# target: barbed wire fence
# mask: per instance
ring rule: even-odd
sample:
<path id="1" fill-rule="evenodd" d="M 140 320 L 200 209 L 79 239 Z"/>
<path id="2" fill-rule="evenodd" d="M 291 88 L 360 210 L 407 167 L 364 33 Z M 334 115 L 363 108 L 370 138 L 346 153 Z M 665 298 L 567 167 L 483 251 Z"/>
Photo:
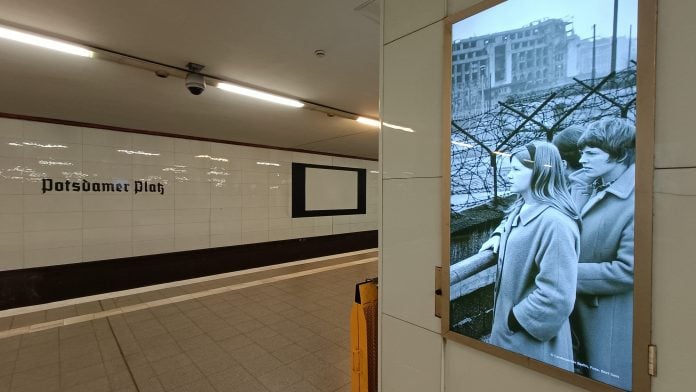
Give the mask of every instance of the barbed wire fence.
<path id="1" fill-rule="evenodd" d="M 555 134 L 572 125 L 584 126 L 603 117 L 623 117 L 635 122 L 636 82 L 635 62 L 629 68 L 596 80 L 582 80 L 574 78 L 570 83 L 550 89 L 524 94 L 510 96 L 494 105 L 487 111 L 470 115 L 460 110 L 453 112 L 451 124 L 451 172 L 452 212 L 458 212 L 487 203 L 498 204 L 501 198 L 509 194 L 506 176 L 508 168 L 505 158 L 521 146 L 536 140 L 551 141 Z M 463 108 L 461 103 L 453 102 L 453 108 Z"/>

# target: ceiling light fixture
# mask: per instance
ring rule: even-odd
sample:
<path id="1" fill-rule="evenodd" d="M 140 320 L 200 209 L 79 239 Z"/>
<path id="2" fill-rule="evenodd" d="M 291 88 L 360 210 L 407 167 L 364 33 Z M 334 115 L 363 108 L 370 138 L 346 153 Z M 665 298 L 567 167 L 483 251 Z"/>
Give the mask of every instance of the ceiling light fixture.
<path id="1" fill-rule="evenodd" d="M 361 123 L 375 127 L 379 127 L 382 125 L 393 129 L 411 133 L 416 132 L 411 128 L 405 127 L 384 122 L 380 126 L 380 121 L 374 119 L 363 117 L 357 117 L 355 120 L 360 123 Z"/>
<path id="2" fill-rule="evenodd" d="M 288 106 L 299 108 L 303 107 L 304 103 L 300 101 L 272 94 L 230 83 L 221 82 L 216 85 L 217 87 L 223 90 L 250 97 Z"/>
<path id="3" fill-rule="evenodd" d="M 415 131 L 411 128 L 401 126 L 388 123 L 383 123 L 384 126 L 387 127 L 397 130 L 403 131 L 405 132 L 414 133 Z"/>
<path id="4" fill-rule="evenodd" d="M 3 38 L 22 43 L 71 54 L 79 56 L 91 58 L 94 56 L 94 52 L 79 46 L 60 41 L 39 36 L 15 30 L 0 26 L 0 38 Z"/>
<path id="5" fill-rule="evenodd" d="M 360 123 L 376 127 L 380 127 L 380 121 L 373 119 L 360 116 L 356 118 L 356 121 Z"/>
<path id="6" fill-rule="evenodd" d="M 117 150 L 117 152 L 126 153 L 124 154 L 133 155 L 153 156 L 160 156 L 160 154 L 158 153 L 150 153 L 138 150 L 139 151 L 126 150 L 120 149 L 122 150 Z"/>
<path id="7" fill-rule="evenodd" d="M 201 73 L 202 68 L 193 71 L 189 66 L 185 68 L 111 50 L 106 48 L 80 44 L 74 44 L 61 40 L 33 34 L 0 26 L 0 37 L 20 42 L 90 58 L 97 57 L 101 59 L 154 72 L 159 78 L 166 78 L 171 76 L 183 79 L 191 79 L 193 75 L 205 81 L 216 83 L 216 87 L 226 91 L 296 108 L 303 108 L 324 113 L 331 117 L 336 116 L 353 120 L 358 119 L 358 114 L 312 102 L 307 102 L 266 92 L 231 82 L 217 76 Z M 372 126 L 379 127 L 379 121 L 363 117 Z M 326 55 L 326 51 L 319 49 L 315 55 L 319 56 Z M 372 1 L 368 0 L 366 4 Z"/>

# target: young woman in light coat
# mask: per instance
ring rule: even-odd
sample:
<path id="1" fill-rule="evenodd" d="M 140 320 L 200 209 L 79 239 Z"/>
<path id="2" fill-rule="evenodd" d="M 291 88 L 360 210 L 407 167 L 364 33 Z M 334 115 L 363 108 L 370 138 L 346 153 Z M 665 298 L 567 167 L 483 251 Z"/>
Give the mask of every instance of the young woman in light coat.
<path id="1" fill-rule="evenodd" d="M 493 324 L 489 343 L 567 370 L 573 371 L 573 354 L 570 327 L 568 319 L 575 301 L 580 234 L 578 213 L 567 189 L 562 162 L 556 147 L 546 142 L 529 145 L 511 157 L 511 169 L 508 175 L 511 191 L 520 197 L 510 209 L 508 215 L 491 239 L 483 245 L 482 250 L 490 248 L 498 252 L 498 261 L 495 291 Z"/>

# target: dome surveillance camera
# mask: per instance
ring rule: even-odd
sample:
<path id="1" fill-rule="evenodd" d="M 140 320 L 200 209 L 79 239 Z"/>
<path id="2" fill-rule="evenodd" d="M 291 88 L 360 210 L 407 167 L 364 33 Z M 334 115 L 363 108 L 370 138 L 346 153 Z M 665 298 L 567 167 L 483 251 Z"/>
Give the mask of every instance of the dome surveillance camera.
<path id="1" fill-rule="evenodd" d="M 185 84 L 190 93 L 194 95 L 199 95 L 205 90 L 206 86 L 205 81 L 202 75 L 195 73 L 188 73 L 185 80 Z"/>
<path id="2" fill-rule="evenodd" d="M 199 72 L 205 67 L 199 64 L 193 63 L 188 63 L 186 68 L 190 71 L 187 75 L 185 81 L 186 88 L 194 95 L 199 95 L 205 90 L 206 86 L 204 77 Z"/>

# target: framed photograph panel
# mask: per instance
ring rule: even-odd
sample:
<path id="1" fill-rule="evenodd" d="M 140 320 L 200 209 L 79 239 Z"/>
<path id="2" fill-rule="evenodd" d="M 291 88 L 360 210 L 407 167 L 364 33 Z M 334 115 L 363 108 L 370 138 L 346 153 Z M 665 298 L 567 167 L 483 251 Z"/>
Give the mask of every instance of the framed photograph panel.
<path id="1" fill-rule="evenodd" d="M 445 171 L 449 176 L 444 220 L 448 234 L 443 254 L 449 254 L 444 274 L 444 297 L 449 301 L 442 318 L 446 337 L 593 390 L 649 390 L 648 349 L 650 342 L 650 300 L 652 159 L 654 118 L 655 0 L 500 0 L 483 2 L 450 18 L 447 25 L 446 80 Z"/>
<path id="2" fill-rule="evenodd" d="M 292 218 L 343 215 L 366 214 L 366 169 L 298 163 L 292 162 Z"/>

